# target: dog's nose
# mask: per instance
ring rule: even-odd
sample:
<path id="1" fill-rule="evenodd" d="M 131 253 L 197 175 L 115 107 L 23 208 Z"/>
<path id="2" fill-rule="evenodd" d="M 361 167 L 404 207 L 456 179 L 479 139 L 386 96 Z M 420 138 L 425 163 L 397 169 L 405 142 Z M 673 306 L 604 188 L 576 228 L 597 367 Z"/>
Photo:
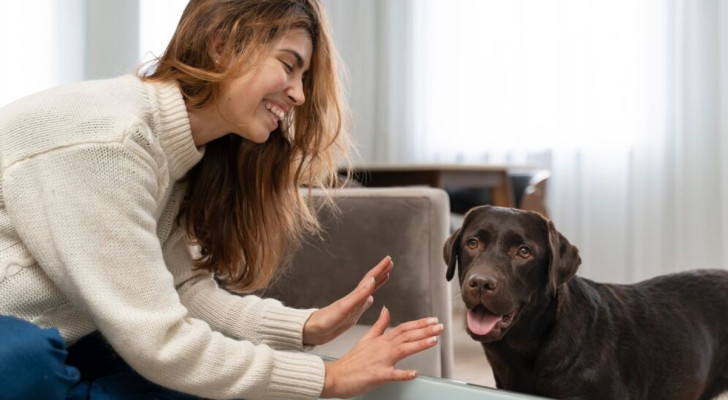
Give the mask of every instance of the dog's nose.
<path id="1" fill-rule="evenodd" d="M 491 276 L 475 274 L 468 279 L 468 287 L 471 289 L 469 290 L 486 292 L 495 290 L 497 286 L 497 280 Z"/>

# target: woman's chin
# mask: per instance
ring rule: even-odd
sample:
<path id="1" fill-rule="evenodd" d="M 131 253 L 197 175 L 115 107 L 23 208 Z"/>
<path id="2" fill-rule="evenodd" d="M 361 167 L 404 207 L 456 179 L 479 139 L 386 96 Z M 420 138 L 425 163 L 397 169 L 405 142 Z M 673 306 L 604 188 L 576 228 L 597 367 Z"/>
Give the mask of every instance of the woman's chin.
<path id="1" fill-rule="evenodd" d="M 242 138 L 255 143 L 260 144 L 265 143 L 270 137 L 273 131 L 263 130 L 258 131 L 260 132 L 232 132 L 234 133 Z"/>

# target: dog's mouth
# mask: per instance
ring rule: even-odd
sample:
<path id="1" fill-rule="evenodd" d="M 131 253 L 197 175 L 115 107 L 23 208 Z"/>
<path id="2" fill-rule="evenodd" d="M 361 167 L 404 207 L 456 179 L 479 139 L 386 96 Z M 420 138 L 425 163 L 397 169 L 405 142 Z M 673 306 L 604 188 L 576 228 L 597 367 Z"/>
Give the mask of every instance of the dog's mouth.
<path id="1" fill-rule="evenodd" d="M 491 312 L 482 305 L 478 305 L 468 310 L 467 315 L 467 328 L 470 334 L 476 338 L 479 339 L 494 335 L 501 336 L 497 334 L 502 332 L 509 327 L 517 315 L 521 307 L 517 307 L 508 313 L 503 315 L 499 315 Z M 497 339 L 496 336 L 490 339 Z"/>

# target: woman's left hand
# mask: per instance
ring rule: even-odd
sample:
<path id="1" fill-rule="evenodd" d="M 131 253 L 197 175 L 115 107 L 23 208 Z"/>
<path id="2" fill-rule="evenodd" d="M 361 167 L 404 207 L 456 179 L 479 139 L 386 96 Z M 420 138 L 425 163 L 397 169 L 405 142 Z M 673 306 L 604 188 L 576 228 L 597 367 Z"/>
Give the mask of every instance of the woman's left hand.
<path id="1" fill-rule="evenodd" d="M 393 264 L 391 257 L 387 256 L 367 273 L 356 288 L 349 294 L 328 306 L 313 312 L 305 324 L 303 330 L 303 345 L 319 345 L 327 343 L 335 338 L 355 324 L 363 313 L 371 306 L 373 299 L 372 294 L 388 280 Z"/>

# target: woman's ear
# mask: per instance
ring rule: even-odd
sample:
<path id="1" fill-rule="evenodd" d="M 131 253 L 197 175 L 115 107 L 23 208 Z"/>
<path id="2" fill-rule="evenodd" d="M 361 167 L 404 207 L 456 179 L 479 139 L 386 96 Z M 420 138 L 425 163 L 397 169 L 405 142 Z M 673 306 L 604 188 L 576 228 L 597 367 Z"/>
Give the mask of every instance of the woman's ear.
<path id="1" fill-rule="evenodd" d="M 207 51 L 208 55 L 213 62 L 216 67 L 219 67 L 224 60 L 224 41 L 223 41 L 220 33 L 216 33 L 209 42 L 207 47 Z"/>

